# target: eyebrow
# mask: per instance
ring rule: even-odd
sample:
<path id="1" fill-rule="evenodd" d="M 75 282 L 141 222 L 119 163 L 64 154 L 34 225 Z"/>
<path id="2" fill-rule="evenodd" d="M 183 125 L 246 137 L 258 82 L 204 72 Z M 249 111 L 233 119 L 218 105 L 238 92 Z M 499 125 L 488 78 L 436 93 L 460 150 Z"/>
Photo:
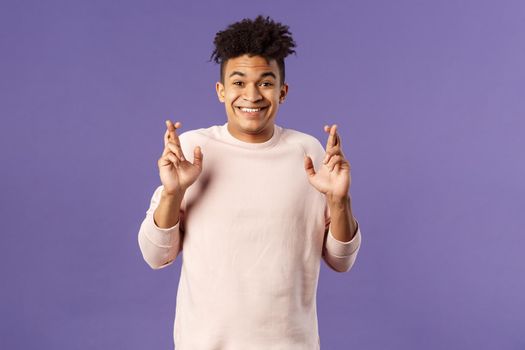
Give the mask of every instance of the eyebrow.
<path id="1" fill-rule="evenodd" d="M 268 76 L 272 76 L 275 80 L 276 79 L 276 75 L 272 72 L 268 71 L 269 72 L 264 72 L 260 75 L 260 79 L 261 78 Z M 234 71 L 228 76 L 231 77 L 235 75 L 238 75 L 244 77 L 247 75 L 239 71 Z"/>

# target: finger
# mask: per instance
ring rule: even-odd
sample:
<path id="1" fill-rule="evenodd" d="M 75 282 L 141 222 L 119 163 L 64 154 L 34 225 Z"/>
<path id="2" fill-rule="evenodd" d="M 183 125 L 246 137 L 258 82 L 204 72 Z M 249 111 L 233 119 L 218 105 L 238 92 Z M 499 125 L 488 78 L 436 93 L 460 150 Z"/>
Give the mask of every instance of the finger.
<path id="1" fill-rule="evenodd" d="M 172 152 L 178 157 L 180 161 L 184 161 L 185 159 L 181 148 L 180 145 L 178 145 L 170 141 L 167 145 L 167 148 Z"/>
<path id="2" fill-rule="evenodd" d="M 340 137 L 337 131 L 337 125 L 334 125 L 334 142 L 333 147 L 340 146 Z"/>
<path id="3" fill-rule="evenodd" d="M 338 172 L 342 170 L 348 170 L 350 173 L 351 167 L 349 161 L 343 157 L 343 161 L 340 162 L 336 164 L 335 168 L 334 166 L 334 171 Z"/>
<path id="4" fill-rule="evenodd" d="M 178 156 L 172 152 L 168 152 L 166 156 L 176 167 L 178 167 L 180 166 L 182 162 Z"/>
<path id="5" fill-rule="evenodd" d="M 169 119 L 168 118 L 165 122 L 167 127 L 171 129 L 171 127 L 172 125 L 174 129 L 180 128 L 181 127 L 181 123 L 177 121 L 178 122 L 174 123 Z"/>
<path id="6" fill-rule="evenodd" d="M 159 167 L 164 166 L 166 166 L 170 164 L 175 165 L 177 165 L 178 161 L 174 154 L 172 153 L 168 153 L 164 155 L 163 155 L 159 158 L 158 163 Z"/>
<path id="7" fill-rule="evenodd" d="M 345 160 L 337 165 L 339 171 L 340 170 L 346 170 L 350 171 L 351 170 L 351 166 L 348 160 L 345 159 Z"/>
<path id="8" fill-rule="evenodd" d="M 337 132 L 337 125 L 333 124 L 330 130 L 331 142 L 332 142 L 330 146 L 332 147 L 336 146 L 337 142 L 337 137 L 338 139 Z"/>
<path id="9" fill-rule="evenodd" d="M 327 141 L 325 149 L 327 150 L 333 147 L 335 143 L 336 133 L 336 128 L 337 127 L 335 124 L 327 128 L 325 125 L 325 131 L 330 133 Z"/>
<path id="10" fill-rule="evenodd" d="M 172 153 L 179 157 L 175 154 L 176 148 L 173 143 L 169 142 L 168 142 L 165 147 L 163 151 L 162 156 L 164 156 L 170 153 Z"/>
<path id="11" fill-rule="evenodd" d="M 332 156 L 337 155 L 342 155 L 342 152 L 340 148 L 339 147 L 335 147 L 326 151 L 323 161 L 324 164 L 328 163 Z"/>
<path id="12" fill-rule="evenodd" d="M 326 149 L 324 160 L 323 158 L 323 163 L 325 163 L 326 164 L 333 155 L 342 155 L 344 158 L 344 154 L 340 145 L 339 143 L 331 148 L 327 150 Z"/>
<path id="13" fill-rule="evenodd" d="M 335 166 L 340 163 L 343 159 L 340 155 L 333 155 L 330 160 L 326 165 L 330 171 L 333 171 Z"/>
<path id="14" fill-rule="evenodd" d="M 166 145 L 163 150 L 161 157 L 163 157 L 167 155 L 167 154 L 171 152 L 170 148 Z"/>
<path id="15" fill-rule="evenodd" d="M 167 127 L 166 130 L 164 134 L 164 146 L 166 146 L 169 141 L 169 130 Z"/>
<path id="16" fill-rule="evenodd" d="M 306 172 L 308 176 L 315 176 L 316 173 L 314 168 L 312 160 L 309 156 L 305 156 L 304 161 L 304 167 Z"/>
<path id="17" fill-rule="evenodd" d="M 173 142 L 179 142 L 178 136 L 175 130 L 181 127 L 181 123 L 180 122 L 176 122 L 175 124 L 170 120 L 166 120 L 166 124 L 169 132 L 169 140 Z"/>
<path id="18" fill-rule="evenodd" d="M 175 144 L 173 142 L 169 141 L 168 141 L 165 146 L 163 150 L 162 156 L 164 156 L 169 153 L 174 153 L 180 160 L 180 156 L 177 154 L 179 151 L 179 150 Z"/>
<path id="19" fill-rule="evenodd" d="M 166 120 L 166 123 L 169 134 L 169 141 L 175 144 L 177 148 L 181 149 L 180 150 L 175 152 L 178 157 L 184 162 L 185 158 L 180 145 L 180 141 L 177 134 L 176 129 L 180 128 L 182 123 L 178 122 L 177 121 L 174 125 L 171 120 Z"/>
<path id="20" fill-rule="evenodd" d="M 327 151 L 330 147 L 332 140 L 331 140 L 330 129 L 331 127 L 329 125 L 325 125 L 324 127 L 324 131 L 328 133 L 328 139 L 326 140 L 326 144 L 324 148 Z"/>
<path id="21" fill-rule="evenodd" d="M 180 161 L 173 153 L 169 153 L 165 156 L 177 167 L 178 167 L 180 163 Z"/>
<path id="22" fill-rule="evenodd" d="M 194 159 L 193 164 L 199 168 L 200 169 L 202 169 L 202 165 L 203 155 L 200 146 L 196 146 L 194 149 Z"/>

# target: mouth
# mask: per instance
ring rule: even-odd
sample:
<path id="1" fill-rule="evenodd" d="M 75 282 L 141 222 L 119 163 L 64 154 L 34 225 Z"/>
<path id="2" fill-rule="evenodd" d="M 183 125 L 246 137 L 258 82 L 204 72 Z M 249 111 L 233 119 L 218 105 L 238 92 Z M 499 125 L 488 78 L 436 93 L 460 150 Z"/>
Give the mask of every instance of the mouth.
<path id="1" fill-rule="evenodd" d="M 237 106 L 235 108 L 239 111 L 244 115 L 249 116 L 257 116 L 263 112 L 268 108 L 268 106 L 253 108 Z"/>

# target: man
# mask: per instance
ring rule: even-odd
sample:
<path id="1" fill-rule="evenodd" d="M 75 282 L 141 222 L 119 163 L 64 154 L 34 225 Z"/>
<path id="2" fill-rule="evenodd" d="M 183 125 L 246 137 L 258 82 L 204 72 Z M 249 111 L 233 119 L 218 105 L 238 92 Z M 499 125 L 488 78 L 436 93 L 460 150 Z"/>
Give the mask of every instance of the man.
<path id="1" fill-rule="evenodd" d="M 255 20 L 244 19 L 217 33 L 214 43 L 216 48 L 212 56 L 221 66 L 220 82 L 216 84 L 218 99 L 225 104 L 227 123 L 178 134 L 181 123 L 166 121 L 167 129 L 164 136 L 165 147 L 158 164 L 162 185 L 156 189 L 139 231 L 138 240 L 145 261 L 154 269 L 166 268 L 182 251 L 183 259 L 178 288 L 174 332 L 176 350 L 320 349 L 316 308 L 316 294 L 321 258 L 335 271 L 346 272 L 352 267 L 360 247 L 361 235 L 357 222 L 352 214 L 350 195 L 350 164 L 343 154 L 336 125 L 323 127 L 328 136 L 326 149 L 312 136 L 276 125 L 275 120 L 279 106 L 286 98 L 288 86 L 285 82 L 284 59 L 295 46 L 287 27 L 259 15 Z"/>

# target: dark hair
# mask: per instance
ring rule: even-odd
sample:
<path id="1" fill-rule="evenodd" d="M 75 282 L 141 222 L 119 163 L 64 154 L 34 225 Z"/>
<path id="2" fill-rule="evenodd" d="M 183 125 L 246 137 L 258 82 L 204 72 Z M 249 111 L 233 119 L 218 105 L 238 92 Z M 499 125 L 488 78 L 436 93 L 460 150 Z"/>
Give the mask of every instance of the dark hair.
<path id="1" fill-rule="evenodd" d="M 265 17 L 259 15 L 253 20 L 246 18 L 238 22 L 229 25 L 225 30 L 217 32 L 214 41 L 215 49 L 209 59 L 221 64 L 220 65 L 220 80 L 224 84 L 224 69 L 228 59 L 233 58 L 247 54 L 250 56 L 261 56 L 265 58 L 268 63 L 272 59 L 276 60 L 279 69 L 281 85 L 285 82 L 285 69 L 284 58 L 292 53 L 296 54 L 293 49 L 296 45 L 289 31 L 289 27 L 280 23 L 274 22 L 269 16 Z"/>

